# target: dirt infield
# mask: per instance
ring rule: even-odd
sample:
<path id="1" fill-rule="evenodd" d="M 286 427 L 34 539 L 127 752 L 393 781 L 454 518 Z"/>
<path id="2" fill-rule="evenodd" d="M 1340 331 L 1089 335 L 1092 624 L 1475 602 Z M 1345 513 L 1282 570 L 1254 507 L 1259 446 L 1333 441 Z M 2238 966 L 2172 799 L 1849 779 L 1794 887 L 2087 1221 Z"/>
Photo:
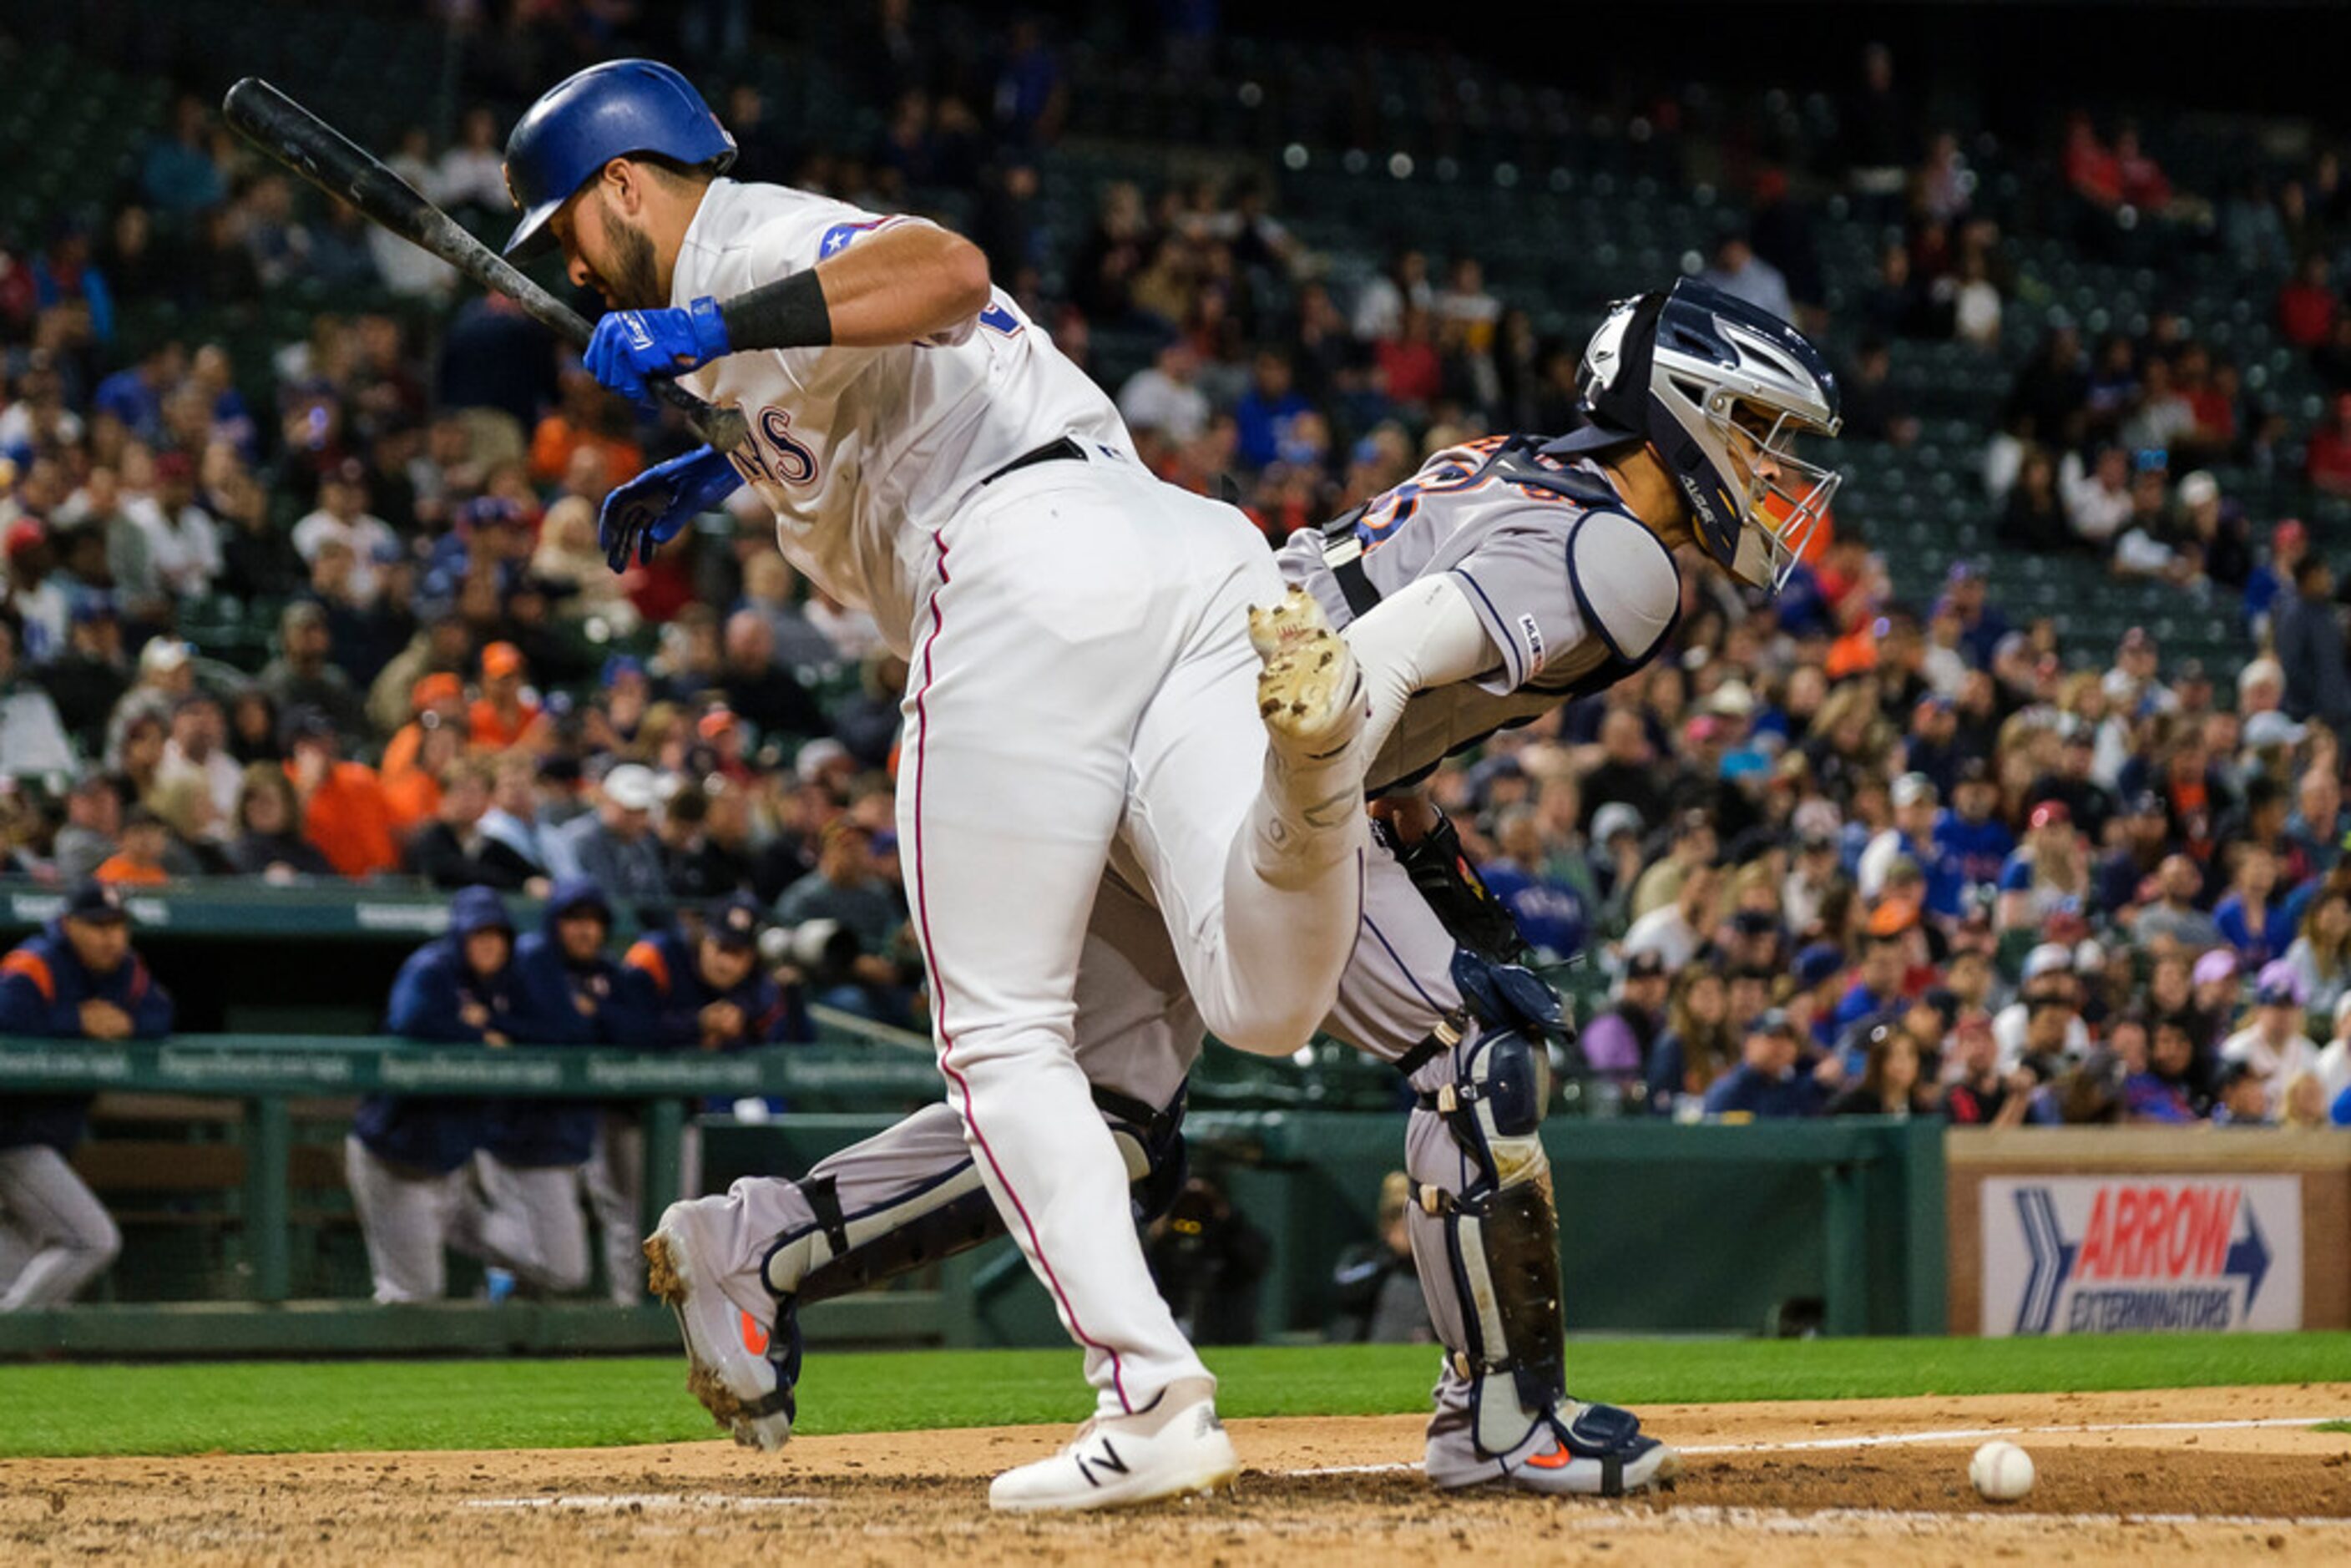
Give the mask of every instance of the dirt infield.
<path id="1" fill-rule="evenodd" d="M 2077 1563 L 2165 1560 L 2351 1561 L 2351 1433 L 2313 1431 L 2314 1422 L 2351 1418 L 2351 1383 L 2247 1389 L 1651 1407 L 1646 1424 L 1688 1454 L 1682 1483 L 1669 1496 L 1616 1502 L 1432 1493 L 1413 1469 L 1419 1424 L 1411 1416 L 1236 1422 L 1235 1437 L 1249 1468 L 1233 1498 L 1095 1518 L 998 1521 L 985 1511 L 986 1477 L 1049 1450 L 1064 1434 L 1033 1427 L 806 1439 L 770 1458 L 713 1443 L 614 1449 L 0 1461 L 0 1558 L 13 1563 L 172 1559 L 231 1564 L 306 1561 L 556 1564 L 630 1557 L 657 1563 L 812 1560 L 823 1563 L 1145 1562 L 1309 1564 L 1635 1556 L 1643 1563 L 1880 1563 L 2012 1558 Z M 2041 1470 L 2032 1497 L 2002 1509 L 1980 1501 L 1963 1477 L 1967 1455 L 1996 1430 L 2025 1445 Z"/>

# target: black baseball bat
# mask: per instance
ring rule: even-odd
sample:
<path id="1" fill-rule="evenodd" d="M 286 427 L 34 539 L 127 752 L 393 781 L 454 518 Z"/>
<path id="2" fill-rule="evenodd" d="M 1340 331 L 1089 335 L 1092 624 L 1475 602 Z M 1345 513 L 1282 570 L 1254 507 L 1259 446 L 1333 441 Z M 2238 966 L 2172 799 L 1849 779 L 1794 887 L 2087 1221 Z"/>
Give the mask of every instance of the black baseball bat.
<path id="1" fill-rule="evenodd" d="M 585 349 L 593 329 L 590 322 L 475 237 L 377 159 L 266 81 L 248 76 L 226 93 L 222 109 L 228 123 L 263 152 L 320 191 L 354 206 L 361 214 L 447 262 L 485 287 L 507 296 L 575 349 Z M 737 412 L 707 404 L 668 379 L 648 382 L 657 395 L 685 413 L 706 441 L 720 453 L 734 449 L 747 434 L 745 422 Z"/>

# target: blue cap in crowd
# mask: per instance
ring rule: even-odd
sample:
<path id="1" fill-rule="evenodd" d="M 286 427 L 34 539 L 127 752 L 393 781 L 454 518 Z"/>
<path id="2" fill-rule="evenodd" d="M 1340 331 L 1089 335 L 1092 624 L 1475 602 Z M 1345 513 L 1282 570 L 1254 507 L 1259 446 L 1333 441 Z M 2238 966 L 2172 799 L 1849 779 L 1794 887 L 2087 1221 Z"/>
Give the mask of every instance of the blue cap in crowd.
<path id="1" fill-rule="evenodd" d="M 129 913 L 118 888 L 86 878 L 75 885 L 68 894 L 62 913 L 67 917 L 99 923 L 128 922 Z"/>
<path id="2" fill-rule="evenodd" d="M 764 923 L 762 907 L 752 894 L 738 893 L 710 906 L 705 917 L 706 934 L 724 947 L 756 947 Z"/>
<path id="3" fill-rule="evenodd" d="M 1795 963 L 1795 977 L 1800 988 L 1810 989 L 1828 980 L 1842 971 L 1845 965 L 1844 955 L 1834 943 L 1817 942 L 1804 947 L 1798 955 Z"/>

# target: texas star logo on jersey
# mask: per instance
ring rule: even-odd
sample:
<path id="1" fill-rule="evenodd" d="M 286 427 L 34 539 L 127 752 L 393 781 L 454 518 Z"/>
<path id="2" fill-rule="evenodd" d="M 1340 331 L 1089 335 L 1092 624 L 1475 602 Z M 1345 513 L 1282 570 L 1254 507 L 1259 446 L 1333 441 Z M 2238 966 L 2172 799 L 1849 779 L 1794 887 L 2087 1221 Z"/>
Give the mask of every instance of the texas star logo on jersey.
<path id="1" fill-rule="evenodd" d="M 838 224 L 827 230 L 820 238 L 818 249 L 819 261 L 827 259 L 841 252 L 860 235 L 880 226 L 888 218 L 877 218 L 869 220 Z"/>

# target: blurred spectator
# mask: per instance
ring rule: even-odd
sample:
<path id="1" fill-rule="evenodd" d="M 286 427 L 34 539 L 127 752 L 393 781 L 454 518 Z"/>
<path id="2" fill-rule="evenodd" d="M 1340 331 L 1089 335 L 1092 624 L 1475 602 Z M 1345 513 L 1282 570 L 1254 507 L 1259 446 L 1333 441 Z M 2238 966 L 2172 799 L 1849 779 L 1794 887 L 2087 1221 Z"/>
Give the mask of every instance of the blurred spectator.
<path id="1" fill-rule="evenodd" d="M 795 676 L 777 664 L 774 630 L 769 620 L 755 610 L 744 609 L 729 616 L 725 623 L 724 668 L 720 685 L 729 709 L 754 726 L 762 741 L 783 737 L 808 738 L 830 734 L 831 725 L 822 709 Z"/>
<path id="2" fill-rule="evenodd" d="M 1294 420 L 1311 412 L 1308 400 L 1293 386 L 1293 373 L 1287 357 L 1270 349 L 1257 355 L 1249 389 L 1234 408 L 1238 434 L 1238 456 L 1251 468 L 1261 468 L 1277 460 Z M 1400 401 L 1409 401 L 1392 388 L 1390 392 Z"/>
<path id="3" fill-rule="evenodd" d="M 1902 1117 L 1936 1114 L 1939 1108 L 1931 1086 L 1922 1082 L 1922 1064 L 1917 1045 L 1907 1030 L 1892 1024 L 1880 1024 L 1868 1030 L 1863 1043 L 1866 1061 L 1858 1080 L 1842 1089 L 1827 1101 L 1823 1110 L 1829 1115 L 1866 1114 Z"/>
<path id="4" fill-rule="evenodd" d="M 2213 920 L 2222 937 L 2239 955 L 2244 967 L 2256 971 L 2282 955 L 2293 940 L 2294 925 L 2288 913 L 2275 898 L 2278 862 L 2268 847 L 2250 841 L 2233 845 L 2234 865 L 2228 894 L 2214 906 Z"/>
<path id="5" fill-rule="evenodd" d="M 141 190 L 148 204 L 168 216 L 182 216 L 221 204 L 227 193 L 225 178 L 210 155 L 208 104 L 195 93 L 183 93 L 173 101 L 170 133 L 151 139 L 141 161 Z"/>
<path id="6" fill-rule="evenodd" d="M 1635 920 L 1625 936 L 1622 951 L 1627 959 L 1653 952 L 1671 969 L 1681 969 L 1694 959 L 1708 940 L 1721 884 L 1721 871 L 1710 857 L 1691 864 L 1683 872 L 1670 901 Z"/>
<path id="7" fill-rule="evenodd" d="M 1740 1063 L 1713 1082 L 1705 1092 L 1704 1104 L 1707 1114 L 1759 1119 L 1802 1118 L 1821 1114 L 1826 1098 L 1820 1079 L 1802 1065 L 1797 1030 L 1784 1014 L 1774 1009 L 1761 1016 L 1744 1036 Z"/>
<path id="8" fill-rule="evenodd" d="M 1718 243 L 1711 266 L 1698 275 L 1698 281 L 1709 285 L 1792 324 L 1796 310 L 1787 280 L 1779 268 L 1757 256 L 1746 235 L 1733 232 Z"/>
<path id="9" fill-rule="evenodd" d="M 2193 954 L 2222 945 L 2224 938 L 2212 916 L 2195 905 L 2203 885 L 2203 875 L 2192 859 L 2183 853 L 2168 856 L 2156 870 L 2157 898 L 2138 912 L 2133 927 L 2136 939 L 2142 946 L 2168 941 Z"/>
<path id="10" fill-rule="evenodd" d="M 85 753 L 102 754 L 105 749 L 107 721 L 131 682 L 121 628 L 111 597 L 102 592 L 86 592 L 74 603 L 68 642 L 64 651 L 37 672 L 38 682 L 47 691 L 70 737 Z"/>
<path id="11" fill-rule="evenodd" d="M 1666 1007 L 1669 988 L 1669 974 L 1662 958 L 1653 951 L 1631 956 L 1615 983 L 1613 1004 L 1583 1028 L 1576 1042 L 1589 1070 L 1622 1081 L 1639 1080 L 1666 1026 Z"/>
<path id="12" fill-rule="evenodd" d="M 2003 1075 L 2000 1065 L 1998 1047 L 1991 1019 L 1980 1012 L 1963 1013 L 1953 1031 L 1949 1056 L 1949 1075 L 1943 1092 L 1943 1109 L 1949 1120 L 1956 1125 L 2011 1128 L 2023 1124 L 2037 1081 L 2029 1070 L 2017 1068 Z"/>
<path id="13" fill-rule="evenodd" d="M 1406 1217 L 1411 1200 L 1409 1179 L 1403 1171 L 1391 1171 L 1382 1182 L 1374 1240 L 1352 1245 L 1342 1252 L 1332 1273 L 1333 1317 L 1329 1338 L 1344 1343 L 1426 1343 L 1434 1339 L 1426 1300 L 1415 1270 Z"/>
<path id="14" fill-rule="evenodd" d="M 2285 1084 L 2297 1074 L 2317 1068 L 2317 1046 L 2302 1032 L 2303 999 L 2298 994 L 2291 967 L 2273 964 L 2262 971 L 2254 992 L 2252 1016 L 2246 1025 L 2222 1040 L 2220 1054 L 2223 1063 L 2247 1066 L 2263 1093 L 2263 1105 L 2272 1115 L 2282 1106 Z"/>
<path id="15" fill-rule="evenodd" d="M 1211 410 L 1207 397 L 1197 385 L 1198 356 L 1189 342 L 1178 338 L 1161 348 L 1153 365 L 1134 373 L 1118 392 L 1119 412 L 1133 431 L 1158 430 L 1176 442 L 1195 441 L 1207 426 Z"/>
<path id="16" fill-rule="evenodd" d="M 488 108 L 475 107 L 465 111 L 459 129 L 459 141 L 444 152 L 424 189 L 437 204 L 451 209 L 471 206 L 502 215 L 509 209 L 508 186 L 505 174 L 503 152 L 496 134 L 496 119 Z"/>
<path id="17" fill-rule="evenodd" d="M 245 768 L 233 817 L 234 833 L 226 851 L 234 871 L 274 883 L 287 883 L 304 876 L 329 876 L 336 873 L 322 853 L 297 830 L 298 809 L 293 788 L 282 769 L 273 764 L 257 762 Z"/>
<path id="18" fill-rule="evenodd" d="M 2132 517 L 2128 460 L 2121 447 L 2109 446 L 2099 449 L 2094 465 L 2085 472 L 2078 454 L 2069 452 L 2061 465 L 2060 489 L 2069 524 L 2074 535 L 2094 549 L 2104 552 L 2114 541 Z"/>
<path id="19" fill-rule="evenodd" d="M 2025 842 L 2010 856 L 2001 873 L 1995 923 L 1999 930 L 2041 929 L 2051 917 L 2062 914 L 2085 914 L 2091 904 L 2092 883 L 2085 846 L 2063 800 L 2050 799 L 2032 808 Z"/>
<path id="20" fill-rule="evenodd" d="M 2131 1072 L 2124 1083 L 2124 1101 L 2130 1121 L 2178 1124 L 2199 1120 L 2210 1100 L 2199 1075 L 2196 1045 L 2191 1024 L 2180 1015 L 2166 1014 L 2156 1017 L 2149 1032 L 2148 1060 L 2144 1069 Z"/>
<path id="21" fill-rule="evenodd" d="M 481 1102 L 375 1094 L 362 1100 L 346 1145 L 346 1172 L 368 1253 L 378 1304 L 437 1301 L 445 1293 L 445 1249 L 460 1225 L 467 1169 L 480 1143 L 484 1113 Z M 466 888 L 451 900 L 449 931 L 410 956 L 395 982 L 387 1016 L 387 1030 L 424 1044 L 511 1044 L 516 997 L 512 967 L 514 927 L 497 894 L 487 888 Z"/>
<path id="22" fill-rule="evenodd" d="M 1717 1079 L 1729 1071 L 1737 1056 L 1738 1041 L 1728 1027 L 1728 989 L 1721 973 L 1710 966 L 1691 965 L 1675 969 L 1666 1031 L 1651 1051 L 1645 1080 L 1645 1097 L 1653 1113 L 1677 1116 L 1685 1103 L 1695 1104 Z"/>
<path id="23" fill-rule="evenodd" d="M 667 888 L 651 817 L 657 800 L 657 780 L 652 770 L 637 763 L 622 763 L 610 769 L 596 790 L 594 810 L 538 836 L 548 869 L 559 879 L 585 878 L 595 882 L 617 903 L 629 908 L 665 905 Z"/>
<path id="24" fill-rule="evenodd" d="M 467 710 L 467 730 L 470 743 L 476 747 L 496 752 L 529 743 L 543 720 L 539 705 L 527 685 L 528 673 L 523 654 L 512 643 L 501 641 L 489 643 L 481 651 L 481 694 Z"/>
<path id="25" fill-rule="evenodd" d="M 127 887 L 157 886 L 171 881 L 173 873 L 165 862 L 172 842 L 170 830 L 155 813 L 143 805 L 131 808 L 125 815 L 117 852 L 98 866 L 92 875 L 104 885 Z"/>
<path id="26" fill-rule="evenodd" d="M 580 1198 L 584 1170 L 593 1152 L 599 1113 L 593 1103 L 501 1099 L 488 1106 L 477 1166 L 485 1200 L 478 1230 L 486 1256 L 534 1293 L 566 1295 L 584 1290 L 590 1277 L 587 1231 Z M 515 955 L 514 1039 L 521 1044 L 634 1047 L 643 1037 L 643 1022 L 628 1010 L 620 967 L 607 950 L 612 916 L 595 883 L 579 880 L 556 886 L 549 894 L 541 929 L 521 936 Z"/>
<path id="27" fill-rule="evenodd" d="M 2330 406 L 2330 415 L 2311 434 L 2306 456 L 2306 476 L 2313 486 L 2332 496 L 2351 495 L 2351 390 L 2339 391 Z M 2346 323 L 2338 321 L 2337 331 L 2341 333 Z"/>
<path id="28" fill-rule="evenodd" d="M 303 836 L 315 845 L 338 874 L 357 880 L 397 868 L 400 862 L 391 809 L 374 769 L 340 757 L 340 740 L 331 719 L 316 708 L 297 708 L 286 720 L 287 759 L 285 771 L 299 800 Z"/>
<path id="29" fill-rule="evenodd" d="M 50 695 L 26 677 L 17 660 L 14 623 L 0 618 L 0 774 L 13 779 L 37 775 L 69 775 L 75 768 L 75 757 L 58 709 Z"/>
<path id="30" fill-rule="evenodd" d="M 774 663 L 788 669 L 826 666 L 839 662 L 839 654 L 810 622 L 804 608 L 793 592 L 797 575 L 780 555 L 763 549 L 744 565 L 743 609 L 757 613 L 768 623 Z"/>
<path id="31" fill-rule="evenodd" d="M 1217 1182 L 1196 1174 L 1189 1178 L 1167 1214 L 1149 1227 L 1144 1247 L 1152 1275 L 1186 1337 L 1206 1344 L 1248 1343 L 1256 1342 L 1259 1288 L 1270 1262 L 1270 1248 L 1264 1235 L 1235 1207 Z"/>
<path id="32" fill-rule="evenodd" d="M 2250 1061 L 2225 1061 L 2217 1074 L 2215 1098 L 2210 1120 L 2216 1125 L 2264 1127 L 2275 1124 L 2270 1111 L 2271 1092 L 2259 1070 Z"/>
<path id="33" fill-rule="evenodd" d="M 91 1094 L 0 1096 L 0 1222 L 13 1236 L 12 1268 L 0 1281 L 0 1314 L 64 1307 L 111 1264 L 120 1249 L 120 1233 L 100 1202 L 67 1162 L 85 1132 Z M 0 959 L 0 1033 L 19 1037 L 109 1041 L 157 1038 L 171 1032 L 173 1003 L 131 946 L 128 912 L 116 891 L 85 881 L 73 887 L 57 916 Z"/>
<path id="34" fill-rule="evenodd" d="M 2323 1104 L 2331 1107 L 2345 1092 L 2351 1092 L 2351 996 L 2337 1000 L 2331 1011 L 2331 1036 L 2327 1044 L 2318 1052 L 2314 1071 L 2319 1081 L 2319 1091 Z"/>
<path id="35" fill-rule="evenodd" d="M 2032 447 L 2024 455 L 2005 503 L 1998 528 L 1999 538 L 2034 553 L 2054 553 L 2071 547 L 2076 541 L 2056 492 L 2056 465 L 2045 450 Z"/>
<path id="36" fill-rule="evenodd" d="M 445 764 L 435 812 L 409 836 L 403 856 L 404 868 L 442 890 L 481 885 L 509 892 L 521 890 L 531 875 L 498 852 L 500 846 L 479 832 L 479 824 L 490 803 L 493 772 L 487 762 L 462 758 Z"/>
<path id="37" fill-rule="evenodd" d="M 2284 677 L 2283 709 L 2294 719 L 2318 718 L 2339 735 L 2351 735 L 2351 664 L 2346 664 L 2343 626 L 2334 601 L 2335 577 L 2325 559 L 2314 553 L 2296 565 L 2291 596 L 2282 595 L 2273 614 L 2274 653 Z"/>
<path id="38" fill-rule="evenodd" d="M 2301 262 L 2293 278 L 2279 291 L 2278 314 L 2282 335 L 2296 349 L 2311 350 L 2331 336 L 2342 306 L 2330 282 L 2328 258 L 2314 251 Z"/>
<path id="39" fill-rule="evenodd" d="M 102 773 L 89 773 L 76 779 L 66 798 L 66 822 L 57 834 L 54 848 L 56 870 L 62 880 L 76 882 L 88 878 L 116 852 L 122 822 L 123 800 L 114 779 Z"/>
<path id="40" fill-rule="evenodd" d="M 324 718 L 338 735 L 350 737 L 365 737 L 369 732 L 362 700 L 349 674 L 332 661 L 334 647 L 326 611 L 315 601 L 298 601 L 287 605 L 279 619 L 279 655 L 261 671 L 257 685 L 281 713 L 307 710 Z"/>

